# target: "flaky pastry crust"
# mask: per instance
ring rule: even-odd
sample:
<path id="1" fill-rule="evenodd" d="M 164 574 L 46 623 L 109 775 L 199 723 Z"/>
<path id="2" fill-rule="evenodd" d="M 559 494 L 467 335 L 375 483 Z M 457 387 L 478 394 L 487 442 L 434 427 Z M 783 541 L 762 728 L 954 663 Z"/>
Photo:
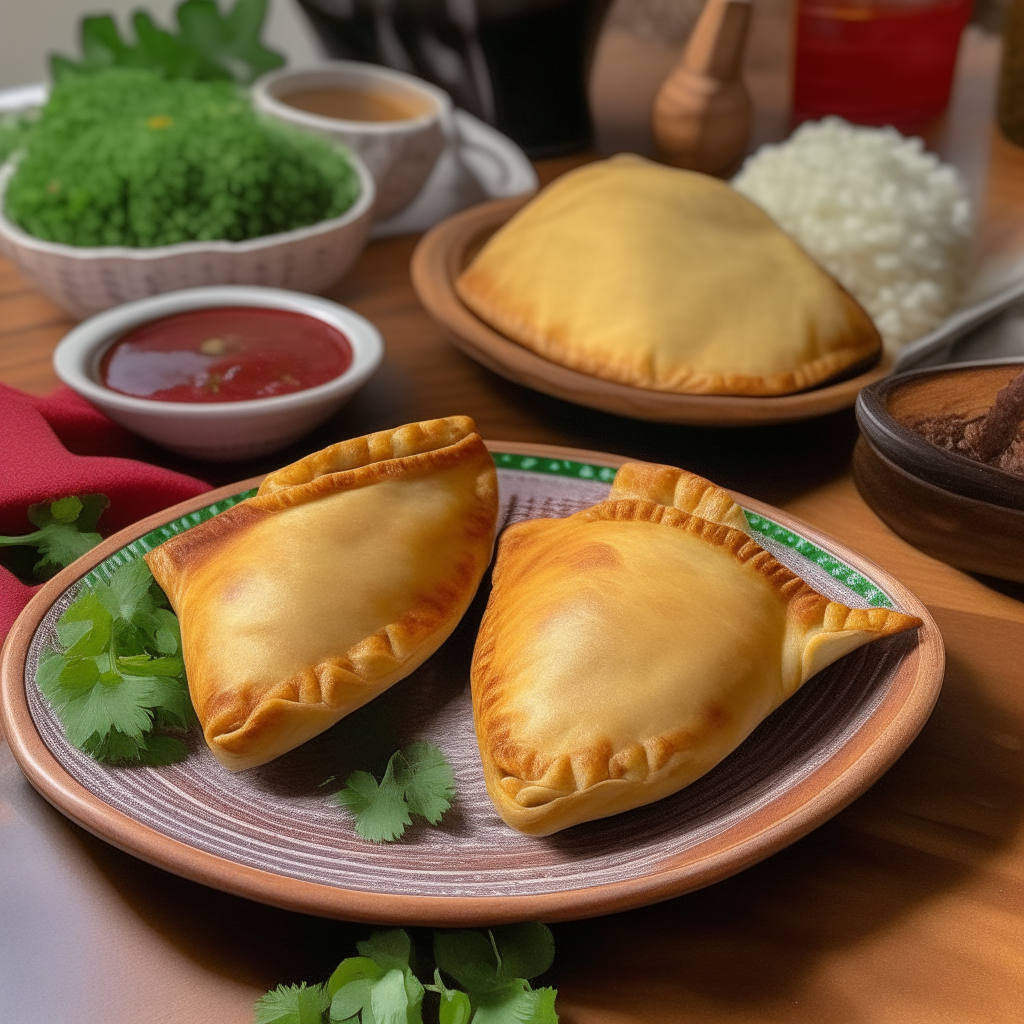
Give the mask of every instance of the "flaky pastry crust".
<path id="1" fill-rule="evenodd" d="M 546 188 L 491 237 L 455 282 L 457 294 L 476 315 L 507 337 L 551 361 L 596 378 L 656 391 L 692 394 L 767 396 L 796 393 L 876 361 L 881 352 L 881 335 L 860 305 L 757 205 L 716 178 L 655 164 L 633 155 L 622 155 L 566 173 Z"/>
<path id="2" fill-rule="evenodd" d="M 470 603 L 491 556 L 498 506 L 496 474 L 492 460 L 469 417 L 452 417 L 404 426 L 336 444 L 269 475 L 254 496 L 159 546 L 145 558 L 179 618 L 190 692 L 209 747 L 224 766 L 236 771 L 261 764 L 310 739 L 414 670 L 447 639 Z"/>
<path id="3" fill-rule="evenodd" d="M 919 626 L 920 619 L 884 608 L 853 609 L 822 596 L 739 529 L 641 496 L 615 497 L 632 491 L 679 494 L 681 501 L 732 521 L 735 504 L 727 493 L 704 479 L 671 468 L 636 464 L 623 467 L 609 499 L 565 519 L 535 519 L 508 528 L 499 544 L 491 596 L 480 628 L 472 666 L 474 717 L 488 791 L 504 821 L 521 831 L 539 836 L 655 801 L 692 783 L 739 745 L 761 721 L 820 669 L 869 641 Z"/>
<path id="4" fill-rule="evenodd" d="M 671 466 L 642 462 L 630 462 L 618 468 L 607 500 L 638 499 L 650 501 L 695 515 L 711 522 L 731 527 L 744 533 L 749 533 L 748 523 L 742 509 L 727 491 L 699 475 Z"/>

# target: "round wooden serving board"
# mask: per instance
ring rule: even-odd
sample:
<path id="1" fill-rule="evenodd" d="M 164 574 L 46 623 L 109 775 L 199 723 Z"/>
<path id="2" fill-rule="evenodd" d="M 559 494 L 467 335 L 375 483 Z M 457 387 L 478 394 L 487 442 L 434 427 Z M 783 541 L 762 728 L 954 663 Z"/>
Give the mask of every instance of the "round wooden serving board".
<path id="1" fill-rule="evenodd" d="M 774 397 L 755 397 L 670 393 L 625 385 L 584 374 L 545 359 L 494 330 L 463 304 L 455 289 L 455 280 L 490 236 L 532 197 L 513 197 L 480 204 L 444 220 L 425 235 L 414 252 L 411 265 L 412 284 L 428 313 L 449 332 L 450 340 L 465 353 L 495 373 L 533 389 L 583 406 L 638 419 L 669 423 L 714 426 L 761 425 L 799 421 L 853 406 L 859 389 L 888 375 L 892 363 L 885 355 L 878 364 L 854 376 L 804 392 Z"/>
<path id="2" fill-rule="evenodd" d="M 196 732 L 185 761 L 161 768 L 118 768 L 100 764 L 68 745 L 58 721 L 35 687 L 34 671 L 41 647 L 54 642 L 56 619 L 90 573 L 145 553 L 170 534 L 198 523 L 197 511 L 233 498 L 259 482 L 251 480 L 214 491 L 148 518 L 113 536 L 47 583 L 24 610 L 7 639 L 0 662 L 0 723 L 16 759 L 35 788 L 66 816 L 113 845 L 162 868 L 221 890 L 296 911 L 365 922 L 457 927 L 535 919 L 552 921 L 583 918 L 653 903 L 713 883 L 767 857 L 822 823 L 869 787 L 903 752 L 928 717 L 941 685 L 945 657 L 938 629 L 922 603 L 890 575 L 838 542 L 776 509 L 740 496 L 755 539 L 824 593 L 849 604 L 893 606 L 922 618 L 921 629 L 866 645 L 817 675 L 770 717 L 727 759 L 693 785 L 659 802 L 541 839 L 521 835 L 501 823 L 486 795 L 472 725 L 467 671 L 487 585 L 455 633 L 422 668 L 321 736 L 264 767 L 232 775 L 217 764 Z M 377 846 L 360 839 L 324 785 L 416 738 L 436 742 L 454 767 L 457 799 L 438 828 L 414 827 L 397 843 Z M 491 442 L 499 474 L 502 524 L 538 516 L 563 516 L 603 498 L 621 458 L 562 447 Z"/>

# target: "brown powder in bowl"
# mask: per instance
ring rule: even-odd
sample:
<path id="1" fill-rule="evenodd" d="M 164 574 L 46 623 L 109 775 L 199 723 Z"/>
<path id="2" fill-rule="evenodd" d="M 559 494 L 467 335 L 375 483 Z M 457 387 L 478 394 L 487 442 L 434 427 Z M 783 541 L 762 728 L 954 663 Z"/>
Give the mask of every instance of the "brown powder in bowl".
<path id="1" fill-rule="evenodd" d="M 936 446 L 1024 478 L 1024 370 L 998 392 L 995 402 L 987 414 L 969 419 L 957 414 L 928 417 L 906 423 L 906 426 Z"/>

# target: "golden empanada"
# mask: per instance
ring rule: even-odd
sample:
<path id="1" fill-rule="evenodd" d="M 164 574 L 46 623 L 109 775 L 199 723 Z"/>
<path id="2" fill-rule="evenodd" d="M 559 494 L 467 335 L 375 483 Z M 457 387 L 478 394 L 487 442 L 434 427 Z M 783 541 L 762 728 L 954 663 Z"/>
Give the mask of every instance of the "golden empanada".
<path id="1" fill-rule="evenodd" d="M 449 636 L 468 606 L 491 557 L 498 505 L 496 473 L 491 457 L 468 417 L 453 417 L 413 424 L 336 444 L 267 476 L 255 496 L 159 546 L 145 558 L 180 620 L 184 658 L 192 698 L 210 748 L 221 763 L 234 771 L 261 764 L 308 740 L 413 671 Z"/>
<path id="2" fill-rule="evenodd" d="M 548 186 L 490 239 L 456 281 L 457 292 L 470 309 L 504 335 L 556 363 L 598 378 L 657 391 L 764 396 L 803 391 L 879 356 L 882 342 L 872 322 L 856 301 L 758 206 L 720 180 L 701 174 L 661 166 L 635 156 L 620 156 L 572 171 Z"/>
<path id="3" fill-rule="evenodd" d="M 480 629 L 471 669 L 474 715 L 487 788 L 502 818 L 517 830 L 539 835 L 646 804 L 677 791 L 708 771 L 741 743 L 759 723 L 818 671 L 868 641 L 921 625 L 919 619 L 883 608 L 851 609 L 819 594 L 738 528 L 738 508 L 727 493 L 699 477 L 671 468 L 636 464 L 622 467 L 609 499 L 564 519 L 536 519 L 509 527 L 499 544 L 491 595 Z M 671 496 L 682 508 L 659 503 Z"/>

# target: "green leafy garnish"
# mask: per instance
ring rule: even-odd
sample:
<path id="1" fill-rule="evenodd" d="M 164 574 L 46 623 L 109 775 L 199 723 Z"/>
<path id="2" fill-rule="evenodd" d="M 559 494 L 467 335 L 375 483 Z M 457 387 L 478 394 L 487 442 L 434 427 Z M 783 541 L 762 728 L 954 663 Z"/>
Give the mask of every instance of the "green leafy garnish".
<path id="1" fill-rule="evenodd" d="M 20 111 L 0 112 L 0 163 L 6 161 L 9 156 L 23 147 L 26 143 L 39 117 L 40 109 L 35 107 Z"/>
<path id="2" fill-rule="evenodd" d="M 163 733 L 164 729 L 188 729 L 195 720 L 186 681 L 177 619 L 141 558 L 118 567 L 108 580 L 83 591 L 57 621 L 57 635 L 64 652 L 48 649 L 40 657 L 37 678 L 38 686 L 61 720 L 70 743 L 99 760 L 115 764 L 136 763 L 162 765 L 183 759 L 187 750 L 181 738 Z"/>
<path id="3" fill-rule="evenodd" d="M 550 929 L 538 922 L 483 931 L 434 932 L 433 950 L 436 963 L 432 983 L 422 983 L 414 972 L 414 949 L 408 934 L 401 928 L 375 932 L 369 939 L 356 944 L 360 955 L 343 960 L 324 986 L 282 985 L 256 1001 L 256 1024 L 422 1024 L 426 1021 L 441 1024 L 558 1024 L 555 988 L 532 989 L 530 981 L 550 968 L 555 950 Z M 449 989 L 442 972 L 463 987 Z M 439 999 L 424 1000 L 428 992 Z"/>
<path id="4" fill-rule="evenodd" d="M 39 239 L 77 246 L 157 247 L 187 241 L 238 241 L 288 231 L 342 215 L 361 193 L 359 176 L 343 151 L 333 143 L 259 116 L 245 93 L 233 82 L 166 78 L 147 68 L 110 67 L 93 74 L 56 83 L 4 193 L 4 212 L 11 221 Z"/>
<path id="5" fill-rule="evenodd" d="M 308 987 L 305 983 L 297 985 L 282 985 L 264 995 L 255 1003 L 255 1024 L 322 1024 L 324 1013 L 329 1005 L 325 985 Z"/>
<path id="6" fill-rule="evenodd" d="M 82 59 L 77 61 L 55 54 L 51 56 L 51 72 L 54 82 L 115 67 L 143 68 L 155 71 L 170 79 L 229 80 L 247 85 L 264 73 L 284 64 L 283 56 L 263 46 L 260 37 L 267 9 L 267 0 L 238 0 L 228 14 L 222 16 L 215 0 L 186 0 L 176 10 L 178 33 L 174 34 L 156 26 L 148 12 L 136 11 L 132 19 L 137 41 L 134 46 L 123 39 L 111 15 L 85 17 L 81 26 Z"/>
<path id="7" fill-rule="evenodd" d="M 35 547 L 40 557 L 33 567 L 36 574 L 43 578 L 49 578 L 97 545 L 102 539 L 96 528 L 99 516 L 109 505 L 109 501 L 104 495 L 94 494 L 81 497 L 71 496 L 30 506 L 27 519 L 37 528 L 35 532 L 17 536 L 0 536 L 0 547 Z"/>
<path id="8" fill-rule="evenodd" d="M 356 943 L 360 956 L 343 960 L 327 983 L 331 1022 L 360 1021 L 364 1024 L 411 1024 L 422 1021 L 422 1006 L 425 990 L 413 972 L 410 963 L 413 946 L 406 932 L 397 929 L 372 934 L 371 939 Z"/>
<path id="9" fill-rule="evenodd" d="M 454 775 L 442 752 L 435 746 L 423 741 L 409 745 L 392 755 L 380 784 L 369 772 L 357 771 L 351 774 L 335 799 L 354 814 L 357 834 L 372 842 L 392 841 L 402 836 L 413 815 L 419 815 L 435 826 L 450 807 L 455 791 Z"/>
<path id="10" fill-rule="evenodd" d="M 528 981 L 549 970 L 554 958 L 554 943 L 550 930 L 542 924 L 533 922 L 488 930 L 486 934 L 475 931 L 436 932 L 434 938 L 434 954 L 438 968 L 450 976 L 467 992 L 473 1013 L 473 1024 L 548 1024 L 558 1020 L 554 1007 L 556 992 L 553 988 L 532 989 Z"/>

